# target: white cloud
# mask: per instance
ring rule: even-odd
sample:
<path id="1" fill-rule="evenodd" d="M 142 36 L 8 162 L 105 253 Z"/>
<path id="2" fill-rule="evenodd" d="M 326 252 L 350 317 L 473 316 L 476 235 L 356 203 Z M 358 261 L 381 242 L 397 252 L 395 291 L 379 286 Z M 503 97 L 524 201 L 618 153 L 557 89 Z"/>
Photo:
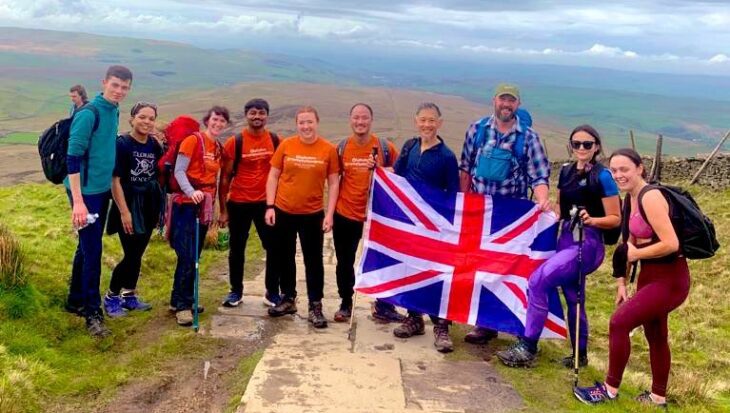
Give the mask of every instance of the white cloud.
<path id="1" fill-rule="evenodd" d="M 724 54 L 717 54 L 708 60 L 709 64 L 714 64 L 725 63 L 730 62 L 730 57 Z"/>
<path id="2" fill-rule="evenodd" d="M 619 57 L 634 58 L 639 57 L 637 53 L 629 50 L 625 51 L 618 47 L 607 46 L 600 44 L 596 43 L 590 48 L 580 53 L 594 56 L 615 57 Z"/>

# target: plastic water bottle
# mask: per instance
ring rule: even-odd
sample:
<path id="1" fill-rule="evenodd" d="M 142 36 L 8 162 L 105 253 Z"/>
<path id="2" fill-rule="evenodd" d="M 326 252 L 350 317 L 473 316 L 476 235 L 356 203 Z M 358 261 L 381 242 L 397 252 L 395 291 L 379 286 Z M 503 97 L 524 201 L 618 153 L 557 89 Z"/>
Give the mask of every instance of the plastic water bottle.
<path id="1" fill-rule="evenodd" d="M 96 221 L 99 217 L 99 213 L 93 213 L 95 214 L 88 213 L 87 216 L 86 224 L 75 229 L 80 230 L 96 222 Z"/>

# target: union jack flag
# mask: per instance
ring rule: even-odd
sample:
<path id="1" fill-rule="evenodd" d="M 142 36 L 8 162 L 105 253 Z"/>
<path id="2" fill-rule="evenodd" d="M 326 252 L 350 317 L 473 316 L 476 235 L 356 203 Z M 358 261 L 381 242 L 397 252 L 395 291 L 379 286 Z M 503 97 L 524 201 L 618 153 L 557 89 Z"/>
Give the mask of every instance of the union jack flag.
<path id="1" fill-rule="evenodd" d="M 516 335 L 523 334 L 527 309 L 527 288 L 530 274 L 555 252 L 557 224 L 553 214 L 540 212 L 535 203 L 525 200 L 475 194 L 449 193 L 408 181 L 404 178 L 377 168 L 373 180 L 362 257 L 357 270 L 356 290 L 399 306 L 462 323 L 487 327 Z M 549 298 L 549 316 L 541 338 L 565 338 L 567 333 L 557 289 Z"/>

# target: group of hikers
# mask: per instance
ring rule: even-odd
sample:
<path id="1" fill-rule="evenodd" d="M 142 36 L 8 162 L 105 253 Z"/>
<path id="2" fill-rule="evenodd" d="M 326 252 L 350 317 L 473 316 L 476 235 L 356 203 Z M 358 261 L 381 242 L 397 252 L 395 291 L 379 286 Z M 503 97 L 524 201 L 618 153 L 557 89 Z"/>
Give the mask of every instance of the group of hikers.
<path id="1" fill-rule="evenodd" d="M 373 168 L 389 168 L 401 177 L 445 190 L 527 199 L 530 190 L 539 210 L 558 214 L 562 229 L 556 252 L 530 276 L 525 333 L 496 355 L 505 365 L 517 367 L 533 366 L 538 353 L 538 341 L 548 316 L 548 294 L 560 286 L 568 306 L 568 329 L 573 336 L 579 318 L 578 345 L 562 364 L 572 368 L 576 351 L 580 366 L 587 365 L 588 324 L 584 305 L 574 305 L 584 297 L 581 277 L 594 272 L 605 259 L 604 236 L 622 224 L 622 214 L 627 214 L 629 237 L 613 257 L 619 268 L 641 260 L 637 293 L 627 296 L 625 271 L 614 271 L 617 283 L 616 310 L 610 320 L 608 373 L 604 382 L 573 391 L 582 402 L 593 404 L 615 399 L 630 355 L 630 331 L 642 325 L 649 344 L 653 385 L 636 400 L 664 407 L 670 363 L 666 317 L 687 298 L 690 274 L 669 216 L 669 205 L 658 189 L 646 190 L 646 172 L 640 156 L 633 149 L 618 149 L 603 164 L 601 135 L 590 125 L 577 126 L 566 139 L 574 159 L 560 170 L 555 203 L 549 197 L 550 165 L 544 148 L 527 112 L 520 108 L 520 91 L 516 85 L 498 84 L 492 96 L 494 112 L 468 126 L 459 160 L 438 133 L 444 118 L 436 103 L 419 104 L 414 117 L 416 135 L 397 149 L 391 141 L 373 134 L 374 110 L 366 103 L 355 103 L 348 112 L 352 134 L 336 145 L 318 134 L 319 116 L 315 107 L 303 106 L 295 114 L 296 135 L 283 139 L 268 129 L 269 103 L 256 97 L 242 107 L 247 125 L 232 136 L 221 136 L 232 122 L 228 108 L 213 105 L 201 120 L 205 130 L 190 116 L 180 116 L 169 123 L 162 134 L 156 130 L 157 108 L 153 103 L 137 102 L 130 111 L 130 132 L 118 136 L 119 105 L 131 89 L 132 71 L 122 66 L 111 66 L 102 82 L 103 93 L 75 109 L 68 146 L 66 187 L 72 209 L 73 226 L 80 228 L 66 309 L 84 317 L 91 336 L 108 336 L 101 307 L 109 317 L 125 316 L 126 312 L 151 309 L 136 293 L 142 255 L 162 214 L 177 259 L 170 300 L 178 325 L 191 325 L 195 266 L 203 245 L 193 240 L 203 238 L 214 219 L 215 203 L 219 206 L 218 225 L 230 228 L 229 268 L 230 291 L 221 304 L 232 308 L 243 302 L 245 251 L 252 222 L 266 252 L 264 301 L 272 318 L 297 313 L 295 250 L 298 235 L 305 265 L 309 322 L 316 328 L 328 327 L 322 307 L 324 283 L 323 249 L 324 233 L 332 231 L 337 260 L 336 277 L 341 304 L 332 319 L 342 323 L 352 318 L 355 256 L 363 231 Z M 422 314 L 409 310 L 405 316 L 391 304 L 376 299 L 371 314 L 377 321 L 401 323 L 392 332 L 402 339 L 426 333 Z M 101 241 L 108 213 L 107 232 L 118 234 L 125 256 L 113 270 L 111 281 L 102 303 L 100 291 Z M 435 349 L 445 353 L 453 350 L 448 321 L 432 315 Z M 498 335 L 494 330 L 475 326 L 464 338 L 468 343 L 485 344 Z M 577 215 L 584 229 L 584 239 L 575 238 L 571 223 L 577 219 L 572 206 L 582 206 Z M 629 194 L 622 212 L 619 191 Z"/>

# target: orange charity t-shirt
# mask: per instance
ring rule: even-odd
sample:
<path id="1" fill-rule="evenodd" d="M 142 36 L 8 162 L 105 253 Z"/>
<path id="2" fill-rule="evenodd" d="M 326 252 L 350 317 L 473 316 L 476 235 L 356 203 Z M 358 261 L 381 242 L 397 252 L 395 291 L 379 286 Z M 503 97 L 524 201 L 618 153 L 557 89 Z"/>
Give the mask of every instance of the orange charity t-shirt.
<path id="1" fill-rule="evenodd" d="M 238 165 L 238 170 L 231 181 L 228 198 L 232 201 L 244 203 L 251 202 L 264 202 L 266 198 L 266 183 L 270 168 L 270 162 L 274 152 L 274 145 L 269 131 L 265 130 L 260 134 L 253 134 L 245 127 L 242 132 L 242 138 L 241 158 Z M 234 161 L 235 155 L 235 134 L 226 141 L 223 150 L 223 156 L 226 161 Z"/>
<path id="2" fill-rule="evenodd" d="M 343 168 L 338 201 L 336 207 L 336 212 L 344 217 L 361 222 L 365 221 L 371 175 L 372 171 L 367 168 L 367 162 L 372 152 L 372 148 L 378 148 L 377 165 L 384 167 L 392 167 L 399 153 L 391 141 L 387 142 L 390 162 L 386 164 L 385 156 L 381 152 L 380 142 L 376 135 L 371 135 L 369 141 L 363 145 L 358 144 L 354 136 L 348 138 L 342 154 L 342 164 Z"/>
<path id="3" fill-rule="evenodd" d="M 181 142 L 178 153 L 186 156 L 190 158 L 190 163 L 187 172 L 188 179 L 193 187 L 197 190 L 201 190 L 209 193 L 214 196 L 216 192 L 217 177 L 220 167 L 220 162 L 221 154 L 219 144 L 205 133 L 202 133 L 204 144 L 204 151 L 201 164 L 200 149 L 200 144 L 198 138 L 194 135 L 189 136 Z"/>
<path id="4" fill-rule="evenodd" d="M 318 136 L 314 142 L 310 144 L 304 143 L 297 134 L 282 141 L 271 160 L 271 166 L 281 170 L 276 193 L 275 206 L 288 213 L 297 214 L 305 214 L 317 212 L 323 210 L 324 187 L 329 175 L 339 173 L 339 163 L 337 151 L 334 145 L 323 138 Z"/>

